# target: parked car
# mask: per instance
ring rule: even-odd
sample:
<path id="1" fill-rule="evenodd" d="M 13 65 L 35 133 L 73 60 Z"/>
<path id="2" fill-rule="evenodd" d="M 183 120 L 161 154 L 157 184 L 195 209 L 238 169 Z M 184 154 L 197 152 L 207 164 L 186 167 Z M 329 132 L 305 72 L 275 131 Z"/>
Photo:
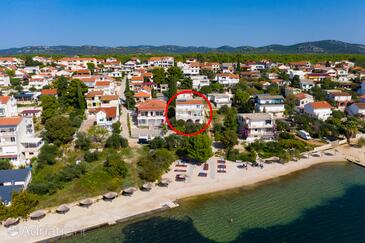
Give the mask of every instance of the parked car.
<path id="1" fill-rule="evenodd" d="M 299 130 L 297 133 L 298 136 L 306 140 L 308 140 L 312 139 L 309 133 L 303 130 Z"/>

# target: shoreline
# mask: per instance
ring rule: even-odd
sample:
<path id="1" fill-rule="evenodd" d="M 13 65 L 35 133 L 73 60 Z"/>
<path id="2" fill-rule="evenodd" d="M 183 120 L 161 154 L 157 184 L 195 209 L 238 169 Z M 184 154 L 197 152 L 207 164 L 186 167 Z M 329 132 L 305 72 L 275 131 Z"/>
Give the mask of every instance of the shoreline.
<path id="1" fill-rule="evenodd" d="M 217 158 L 213 157 L 208 160 L 209 168 L 209 177 L 198 177 L 198 173 L 202 168 L 196 165 L 189 165 L 187 172 L 189 176 L 187 182 L 177 182 L 173 181 L 167 188 L 155 187 L 149 192 L 137 191 L 131 197 L 119 196 L 111 202 L 107 202 L 100 200 L 92 205 L 88 208 L 82 208 L 72 204 L 70 211 L 66 215 L 61 215 L 54 213 L 49 213 L 42 219 L 37 221 L 31 220 L 21 221 L 17 226 L 8 228 L 0 227 L 0 242 L 46 242 L 59 239 L 66 238 L 75 234 L 88 231 L 105 226 L 128 221 L 137 218 L 150 215 L 166 209 L 173 202 L 184 200 L 195 197 L 253 185 L 275 179 L 324 163 L 335 163 L 341 161 L 346 161 L 346 154 L 350 154 L 363 153 L 364 149 L 347 147 L 349 148 L 340 147 L 341 151 L 332 156 L 324 155 L 320 157 L 315 157 L 303 158 L 296 162 L 289 162 L 285 164 L 265 164 L 263 169 L 256 167 L 249 167 L 248 170 L 237 168 L 237 164 L 233 162 L 227 162 L 227 173 L 215 173 L 217 164 Z M 177 174 L 173 170 L 174 164 L 171 171 L 163 177 L 172 179 Z"/>
<path id="2" fill-rule="evenodd" d="M 51 238 L 45 240 L 37 241 L 37 243 L 44 243 L 57 240 L 66 239 L 69 237 L 77 236 L 81 234 L 106 227 L 123 223 L 130 221 L 143 219 L 143 218 L 165 211 L 172 209 L 172 208 L 166 206 L 162 206 L 161 208 L 153 210 L 117 220 L 114 224 L 105 223 L 95 226 L 74 232 L 70 233 L 70 235 L 62 235 Z M 244 189 L 249 187 L 258 186 L 268 183 L 271 181 L 277 180 L 304 171 L 313 167 L 318 166 L 322 164 L 335 163 L 350 163 L 347 161 L 324 161 L 319 163 L 311 165 L 308 167 L 300 169 L 278 177 L 270 178 L 266 180 L 260 181 L 254 183 L 225 189 L 217 191 L 209 192 L 190 196 L 176 199 L 176 203 L 179 204 L 186 200 L 193 200 L 198 198 L 202 196 L 207 196 L 212 195 L 215 193 L 222 193 L 225 191 L 230 191 L 240 189 Z"/>

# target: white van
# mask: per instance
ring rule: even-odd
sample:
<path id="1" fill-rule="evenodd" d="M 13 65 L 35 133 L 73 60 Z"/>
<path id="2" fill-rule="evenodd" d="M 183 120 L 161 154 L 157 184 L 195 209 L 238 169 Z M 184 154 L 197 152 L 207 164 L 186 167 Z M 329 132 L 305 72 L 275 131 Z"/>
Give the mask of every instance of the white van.
<path id="1" fill-rule="evenodd" d="M 298 136 L 306 140 L 308 140 L 312 139 L 309 133 L 303 130 L 299 130 L 297 133 Z"/>

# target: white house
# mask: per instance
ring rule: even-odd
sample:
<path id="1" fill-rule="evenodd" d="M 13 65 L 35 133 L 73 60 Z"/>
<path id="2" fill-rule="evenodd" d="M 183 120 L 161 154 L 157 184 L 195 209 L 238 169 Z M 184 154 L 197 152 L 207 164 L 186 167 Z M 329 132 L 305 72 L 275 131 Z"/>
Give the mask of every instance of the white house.
<path id="1" fill-rule="evenodd" d="M 348 71 L 344 69 L 338 69 L 336 70 L 337 72 L 337 81 L 342 82 L 348 82 L 349 80 L 348 75 Z"/>
<path id="2" fill-rule="evenodd" d="M 337 108 L 339 108 L 341 109 L 346 107 L 348 103 L 350 103 L 352 100 L 352 96 L 351 94 L 346 92 L 341 92 L 341 91 L 339 92 L 329 92 L 327 96 L 328 99 L 334 101 L 336 104 Z"/>
<path id="3" fill-rule="evenodd" d="M 189 121 L 202 124 L 204 121 L 204 105 L 202 100 L 194 99 L 178 99 L 176 102 L 176 120 L 184 120 L 185 122 Z"/>
<path id="4" fill-rule="evenodd" d="M 215 80 L 219 82 L 221 84 L 225 86 L 231 86 L 236 84 L 239 83 L 239 75 L 234 74 L 230 73 L 221 73 L 216 75 Z"/>
<path id="5" fill-rule="evenodd" d="M 308 114 L 309 116 L 314 117 L 320 120 L 326 120 L 331 116 L 332 112 L 332 107 L 328 102 L 324 101 L 317 101 L 319 102 L 314 102 L 306 104 L 304 107 L 304 113 Z"/>
<path id="6" fill-rule="evenodd" d="M 346 109 L 348 114 L 353 116 L 356 115 L 360 115 L 361 117 L 365 117 L 365 103 L 353 103 L 353 104 L 347 107 Z"/>
<path id="7" fill-rule="evenodd" d="M 257 140 L 262 140 L 269 141 L 275 139 L 275 125 L 273 115 L 269 113 L 245 113 L 241 114 L 238 114 L 239 133 L 249 144 Z"/>
<path id="8" fill-rule="evenodd" d="M 164 113 L 166 106 L 166 102 L 162 100 L 157 99 L 153 99 L 145 102 L 137 106 L 137 123 L 138 127 L 158 127 L 162 126 L 163 123 L 164 125 L 165 119 Z"/>
<path id="9" fill-rule="evenodd" d="M 174 59 L 175 58 L 166 56 L 167 57 L 152 57 L 148 59 L 147 64 L 148 66 L 153 67 L 161 67 L 166 69 L 174 66 Z"/>
<path id="10" fill-rule="evenodd" d="M 192 62 L 188 63 L 178 62 L 177 65 L 182 71 L 184 75 L 192 76 L 195 75 L 199 75 L 200 71 L 200 63 L 196 62 Z"/>
<path id="11" fill-rule="evenodd" d="M 16 167 L 28 164 L 31 158 L 38 156 L 39 151 L 43 143 L 42 139 L 34 136 L 34 130 L 33 119 L 30 117 L 2 117 L 0 120 L 0 158 L 10 159 L 11 163 Z"/>
<path id="12" fill-rule="evenodd" d="M 208 93 L 208 98 L 218 109 L 226 105 L 226 106 L 231 107 L 232 102 L 231 99 L 231 95 L 227 94 L 215 93 L 210 93 L 209 95 Z"/>
<path id="13" fill-rule="evenodd" d="M 255 105 L 256 111 L 260 112 L 269 113 L 273 113 L 277 115 L 282 115 L 285 109 L 284 101 L 284 97 L 280 95 L 258 94 L 260 95 L 256 95 L 255 100 Z"/>
<path id="14" fill-rule="evenodd" d="M 205 86 L 209 86 L 210 85 L 210 81 L 207 76 L 203 75 L 197 75 L 195 76 L 191 76 L 192 82 L 192 88 L 198 90 L 199 90 L 203 87 Z"/>
<path id="15" fill-rule="evenodd" d="M 17 106 L 16 99 L 12 96 L 0 96 L 0 117 L 8 117 L 17 116 L 18 112 L 17 111 Z"/>
<path id="16" fill-rule="evenodd" d="M 21 59 L 12 57 L 0 57 L 0 66 L 4 66 L 6 67 L 13 66 L 17 66 L 22 64 L 24 62 Z"/>
<path id="17" fill-rule="evenodd" d="M 67 67 L 71 67 L 73 68 L 77 66 L 83 66 L 84 68 L 87 67 L 88 62 L 89 63 L 93 63 L 96 67 L 97 65 L 97 59 L 95 58 L 86 58 L 74 57 L 68 58 L 70 57 L 64 57 L 66 58 L 62 58 L 57 61 L 57 64 L 63 66 Z"/>
<path id="18" fill-rule="evenodd" d="M 296 109 L 298 112 L 302 112 L 306 104 L 314 102 L 314 99 L 312 95 L 305 93 L 299 93 L 295 95 Z"/>
<path id="19" fill-rule="evenodd" d="M 307 79 L 305 80 L 301 80 L 300 83 L 300 88 L 305 91 L 309 91 L 314 87 L 316 86 L 315 82 L 311 80 L 307 80 Z"/>
<path id="20" fill-rule="evenodd" d="M 295 70 L 289 69 L 291 70 L 288 70 L 289 77 L 292 79 L 295 77 L 293 76 L 298 76 L 300 80 L 303 80 L 305 78 L 305 74 L 307 74 L 302 70 Z"/>
<path id="21" fill-rule="evenodd" d="M 0 72 L 0 86 L 6 87 L 10 86 L 10 77 L 7 75 Z"/>
<path id="22" fill-rule="evenodd" d="M 112 124 L 118 121 L 119 115 L 118 113 L 117 115 L 117 108 L 115 107 L 97 107 L 99 108 L 95 108 L 96 124 L 109 130 L 110 132 L 112 129 Z"/>

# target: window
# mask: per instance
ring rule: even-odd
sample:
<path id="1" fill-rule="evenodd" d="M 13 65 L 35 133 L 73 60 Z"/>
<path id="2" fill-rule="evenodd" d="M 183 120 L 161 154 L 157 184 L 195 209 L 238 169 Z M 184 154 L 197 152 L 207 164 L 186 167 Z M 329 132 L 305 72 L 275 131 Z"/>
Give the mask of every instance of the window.
<path id="1" fill-rule="evenodd" d="M 271 125 L 271 120 L 266 120 L 265 123 L 265 125 Z"/>
<path id="2" fill-rule="evenodd" d="M 15 137 L 11 137 L 11 142 L 15 142 Z"/>

